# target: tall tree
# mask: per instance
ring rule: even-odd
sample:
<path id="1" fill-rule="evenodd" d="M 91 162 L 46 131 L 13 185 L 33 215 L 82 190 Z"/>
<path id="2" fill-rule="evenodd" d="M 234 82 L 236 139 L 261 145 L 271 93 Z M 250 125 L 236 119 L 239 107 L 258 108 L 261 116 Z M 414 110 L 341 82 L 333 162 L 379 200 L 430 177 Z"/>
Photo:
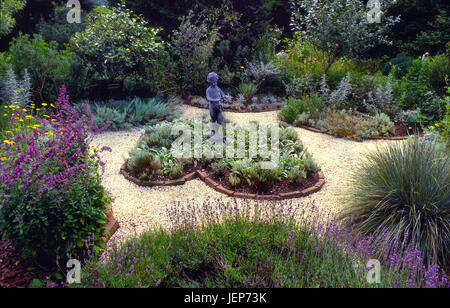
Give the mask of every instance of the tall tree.
<path id="1" fill-rule="evenodd" d="M 322 62 L 325 75 L 332 65 L 339 57 L 344 56 L 355 57 L 361 54 L 366 50 L 372 47 L 376 43 L 386 43 L 386 33 L 389 27 L 393 25 L 397 20 L 390 16 L 380 15 L 384 8 L 382 4 L 386 5 L 393 0 L 387 0 L 382 2 L 377 0 L 377 6 L 370 9 L 360 0 L 290 0 L 292 7 L 292 25 L 294 29 L 303 35 L 304 39 L 308 41 L 322 53 Z M 372 9 L 375 9 L 375 14 L 371 14 Z"/>
<path id="2" fill-rule="evenodd" d="M 0 36 L 6 35 L 10 33 L 16 22 L 14 17 L 14 14 L 23 9 L 26 3 L 26 0 L 0 0 Z"/>

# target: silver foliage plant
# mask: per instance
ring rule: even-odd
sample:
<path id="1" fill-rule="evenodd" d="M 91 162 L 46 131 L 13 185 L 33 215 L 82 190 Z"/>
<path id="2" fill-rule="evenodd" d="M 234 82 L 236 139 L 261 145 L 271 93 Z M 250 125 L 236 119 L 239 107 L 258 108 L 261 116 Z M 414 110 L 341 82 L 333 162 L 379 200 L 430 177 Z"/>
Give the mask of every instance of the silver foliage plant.
<path id="1" fill-rule="evenodd" d="M 259 87 L 264 83 L 264 81 L 273 76 L 279 75 L 280 73 L 279 69 L 275 67 L 275 65 L 271 62 L 265 63 L 261 60 L 259 64 L 249 63 L 244 73 L 244 79 L 251 82 Z"/>
<path id="2" fill-rule="evenodd" d="M 329 106 L 338 106 L 346 101 L 349 96 L 351 95 L 352 91 L 352 85 L 350 81 L 350 75 L 351 74 L 347 73 L 346 77 L 342 79 L 336 90 L 332 91 L 327 97 L 326 95 L 326 100 Z M 323 81 L 326 86 L 326 81 L 327 80 Z"/>
<path id="3" fill-rule="evenodd" d="M 293 30 L 303 34 L 304 39 L 308 41 L 322 52 L 322 62 L 324 73 L 328 72 L 331 66 L 339 57 L 344 56 L 356 57 L 365 50 L 372 47 L 377 43 L 388 43 L 386 34 L 388 29 L 394 24 L 399 21 L 399 18 L 382 15 L 380 23 L 372 23 L 368 16 L 370 9 L 365 6 L 363 1 L 357 0 L 290 0 L 292 16 L 291 23 Z M 385 11 L 388 6 L 395 2 L 395 0 L 379 0 L 381 12 Z"/>
<path id="4" fill-rule="evenodd" d="M 372 114 L 376 114 L 382 112 L 386 112 L 391 117 L 396 117 L 399 111 L 397 106 L 394 102 L 393 90 L 392 81 L 392 76 L 390 75 L 385 85 L 379 85 L 377 89 L 373 92 L 368 92 L 368 100 L 363 102 L 366 109 Z"/>
<path id="5" fill-rule="evenodd" d="M 23 78 L 21 79 L 17 78 L 11 66 L 6 72 L 5 76 L 1 84 L 1 99 L 4 103 L 9 104 L 17 104 L 22 107 L 24 107 L 31 102 L 31 91 L 32 87 L 30 75 L 26 69 L 24 71 Z"/>

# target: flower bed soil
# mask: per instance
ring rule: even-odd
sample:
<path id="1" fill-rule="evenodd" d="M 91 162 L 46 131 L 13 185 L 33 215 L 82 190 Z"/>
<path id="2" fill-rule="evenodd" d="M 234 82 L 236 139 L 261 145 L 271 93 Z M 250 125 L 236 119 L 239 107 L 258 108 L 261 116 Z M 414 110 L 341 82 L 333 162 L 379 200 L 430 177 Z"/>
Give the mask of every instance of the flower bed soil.
<path id="1" fill-rule="evenodd" d="M 32 279 L 38 279 L 44 282 L 49 277 L 50 277 L 56 272 L 53 270 L 48 270 L 35 266 L 25 264 L 22 260 L 20 251 L 13 246 L 9 240 L 0 240 L 0 288 L 28 288 Z M 116 220 L 110 207 L 108 207 L 108 223 L 106 229 L 106 236 L 105 240 L 109 239 L 119 228 L 119 222 Z M 0 231 L 0 239 L 2 235 Z"/>
<path id="2" fill-rule="evenodd" d="M 276 111 L 281 110 L 285 106 L 285 102 L 270 103 L 266 104 L 260 103 L 249 103 L 244 105 L 240 105 L 235 104 L 236 100 L 232 100 L 232 104 L 225 104 L 227 103 L 222 104 L 224 111 L 228 111 L 236 113 L 258 113 Z M 194 107 L 205 109 L 209 109 L 209 105 L 195 102 L 195 98 L 199 98 L 194 96 L 185 96 L 181 98 L 184 104 Z M 243 108 L 239 108 L 242 106 Z"/>
<path id="3" fill-rule="evenodd" d="M 304 197 L 316 192 L 320 191 L 325 184 L 325 179 L 322 172 L 308 173 L 308 177 L 296 184 L 289 183 L 287 180 L 277 183 L 268 189 L 262 192 L 258 192 L 255 188 L 249 185 L 244 185 L 238 188 L 232 188 L 228 181 L 229 175 L 229 171 L 222 177 L 216 175 L 211 168 L 203 169 L 200 167 L 195 168 L 198 170 L 187 173 L 184 176 L 174 180 L 160 180 L 144 181 L 137 178 L 127 170 L 127 161 L 119 171 L 125 178 L 137 185 L 146 187 L 159 186 L 167 186 L 182 185 L 188 181 L 192 180 L 198 177 L 207 185 L 219 192 L 232 197 L 247 199 L 256 199 L 275 200 L 297 198 Z M 189 166 L 186 170 L 192 170 L 193 166 Z"/>

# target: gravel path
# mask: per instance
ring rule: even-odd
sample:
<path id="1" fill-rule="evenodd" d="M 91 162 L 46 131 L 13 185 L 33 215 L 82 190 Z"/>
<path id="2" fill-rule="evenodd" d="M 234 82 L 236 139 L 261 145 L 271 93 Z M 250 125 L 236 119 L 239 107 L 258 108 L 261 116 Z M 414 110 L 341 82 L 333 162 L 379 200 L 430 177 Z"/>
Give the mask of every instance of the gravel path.
<path id="1" fill-rule="evenodd" d="M 91 145 L 109 146 L 114 151 L 102 153 L 102 158 L 106 163 L 106 169 L 103 178 L 103 183 L 107 190 L 113 197 L 113 211 L 121 226 L 114 237 L 120 241 L 142 233 L 153 227 L 163 226 L 167 224 L 166 217 L 166 209 L 176 201 L 185 202 L 189 199 L 201 201 L 207 198 L 229 198 L 208 187 L 201 180 L 193 180 L 182 186 L 145 188 L 137 186 L 124 178 L 119 171 L 130 151 L 144 131 L 143 129 L 134 129 L 129 131 L 111 132 L 104 133 L 95 137 Z M 311 132 L 300 128 L 296 128 L 300 138 L 324 173 L 326 180 L 326 185 L 321 191 L 306 198 L 298 199 L 302 202 L 313 201 L 319 208 L 330 209 L 337 214 L 343 208 L 340 199 L 348 186 L 348 180 L 355 163 L 364 151 L 376 148 L 377 145 L 393 141 L 368 141 L 360 143 Z M 225 113 L 226 118 L 236 123 L 247 124 L 252 121 L 268 124 L 278 122 L 277 112 L 266 112 L 264 113 Z M 182 118 L 190 118 L 202 113 L 209 113 L 206 110 L 188 106 L 182 106 L 183 112 Z"/>

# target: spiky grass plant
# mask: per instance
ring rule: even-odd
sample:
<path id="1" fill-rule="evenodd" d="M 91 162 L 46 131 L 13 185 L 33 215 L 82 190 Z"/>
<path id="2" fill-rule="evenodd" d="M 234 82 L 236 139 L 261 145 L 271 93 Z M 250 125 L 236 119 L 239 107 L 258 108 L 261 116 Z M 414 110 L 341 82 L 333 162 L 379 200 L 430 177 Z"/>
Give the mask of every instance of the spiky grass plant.
<path id="1" fill-rule="evenodd" d="M 448 268 L 450 257 L 450 201 L 449 178 L 450 163 L 448 151 L 437 149 L 436 143 L 413 137 L 409 141 L 380 147 L 375 151 L 367 154 L 366 158 L 359 165 L 352 176 L 350 194 L 347 199 L 348 203 L 343 215 L 344 220 L 353 225 L 356 229 L 364 234 L 374 233 L 379 234 L 386 231 L 393 232 L 387 239 L 390 243 L 399 240 L 414 243 L 421 252 L 424 259 L 429 263 L 437 262 Z"/>

